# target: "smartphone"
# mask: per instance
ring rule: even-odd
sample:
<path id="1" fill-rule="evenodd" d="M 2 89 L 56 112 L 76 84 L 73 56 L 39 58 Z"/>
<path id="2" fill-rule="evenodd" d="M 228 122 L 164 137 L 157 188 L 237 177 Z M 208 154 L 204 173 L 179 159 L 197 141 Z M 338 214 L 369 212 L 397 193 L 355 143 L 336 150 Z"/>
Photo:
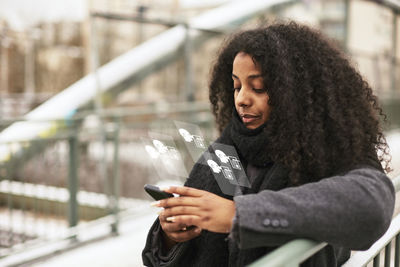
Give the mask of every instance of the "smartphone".
<path id="1" fill-rule="evenodd" d="M 156 200 L 158 201 L 159 200 L 167 198 L 174 197 L 174 195 L 170 193 L 165 192 L 159 189 L 159 187 L 152 185 L 146 184 L 144 187 L 145 191 Z"/>

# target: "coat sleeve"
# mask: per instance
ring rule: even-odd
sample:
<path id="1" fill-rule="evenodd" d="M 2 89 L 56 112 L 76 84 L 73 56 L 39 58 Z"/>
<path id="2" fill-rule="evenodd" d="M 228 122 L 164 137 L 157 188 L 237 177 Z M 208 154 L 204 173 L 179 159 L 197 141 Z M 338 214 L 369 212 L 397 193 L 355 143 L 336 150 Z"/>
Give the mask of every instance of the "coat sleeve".
<path id="1" fill-rule="evenodd" d="M 162 237 L 161 231 L 162 231 L 160 223 L 158 219 L 156 220 L 150 229 L 146 242 L 145 247 L 142 252 L 142 259 L 145 266 L 159 267 L 168 266 L 170 267 L 175 266 L 179 266 L 179 262 L 184 256 L 189 246 L 188 242 L 179 243 L 173 247 L 166 253 L 163 252 L 163 246 Z"/>
<path id="2" fill-rule="evenodd" d="M 376 169 L 368 167 L 363 167 L 349 171 L 345 174 L 326 178 L 318 182 L 306 184 L 301 186 L 288 188 L 278 191 L 265 190 L 255 194 L 234 197 L 236 212 L 230 237 L 243 249 L 264 246 L 278 246 L 292 239 L 303 238 L 326 242 L 331 244 L 356 250 L 364 250 L 369 248 L 387 229 L 391 221 L 394 207 L 395 194 L 392 182 L 384 173 Z"/>

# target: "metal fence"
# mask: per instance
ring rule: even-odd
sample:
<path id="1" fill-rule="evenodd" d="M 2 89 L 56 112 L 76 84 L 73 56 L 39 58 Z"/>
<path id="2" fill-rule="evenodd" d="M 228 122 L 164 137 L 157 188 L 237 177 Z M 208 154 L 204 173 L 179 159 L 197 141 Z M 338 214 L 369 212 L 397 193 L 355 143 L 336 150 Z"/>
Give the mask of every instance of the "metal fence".
<path id="1" fill-rule="evenodd" d="M 213 125 L 208 103 L 182 103 L 161 108 L 157 107 L 115 109 L 100 112 L 100 114 L 82 113 L 67 121 L 50 121 L 55 125 L 54 130 L 33 138 L 18 139 L 0 142 L 0 149 L 10 151 L 8 158 L 0 160 L 0 261 L 21 251 L 39 244 L 64 241 L 77 244 L 84 241 L 78 237 L 82 229 L 94 228 L 94 225 L 107 225 L 102 231 L 104 235 L 114 234 L 118 232 L 118 223 L 122 216 L 128 216 L 147 208 L 149 199 L 142 188 L 145 183 L 156 183 L 160 178 L 146 159 L 145 152 L 139 137 L 146 136 L 149 130 L 171 135 L 177 131 L 172 120 L 189 121 L 194 122 L 202 128 L 206 137 L 211 139 Z M 61 247 L 55 246 L 47 253 L 53 253 Z M 49 123 L 44 120 L 29 123 Z M 3 123 L 9 124 L 10 120 Z"/>
<path id="2" fill-rule="evenodd" d="M 0 224 L 0 257 L 7 256 L 22 248 L 21 244 L 28 246 L 34 241 L 35 244 L 45 241 L 59 239 L 66 235 L 70 227 L 74 227 L 80 222 L 85 222 L 105 216 L 110 213 L 117 214 L 119 195 L 117 188 L 118 175 L 111 176 L 112 188 L 98 179 L 98 171 L 94 170 L 90 172 L 92 176 L 89 183 L 81 183 L 78 178 L 81 161 L 97 166 L 96 158 L 89 160 L 85 146 L 89 144 L 87 140 L 97 133 L 80 132 L 73 121 L 64 132 L 53 136 L 1 143 L 1 147 L 10 151 L 9 157 L 14 160 L 3 161 L 1 166 L 0 197 L 1 217 L 3 217 Z M 117 174 L 118 160 L 118 127 L 108 132 L 104 145 L 113 144 L 111 167 L 111 174 Z M 113 225 L 117 225 L 117 216 Z M 91 166 L 86 166 L 86 171 Z M 113 231 L 117 231 L 114 226 Z"/>

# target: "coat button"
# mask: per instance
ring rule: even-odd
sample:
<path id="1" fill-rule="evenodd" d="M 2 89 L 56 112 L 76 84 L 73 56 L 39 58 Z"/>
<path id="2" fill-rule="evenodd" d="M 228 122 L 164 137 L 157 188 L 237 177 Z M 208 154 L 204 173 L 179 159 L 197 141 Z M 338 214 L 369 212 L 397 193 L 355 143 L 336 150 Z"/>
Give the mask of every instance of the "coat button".
<path id="1" fill-rule="evenodd" d="M 263 221 L 263 225 L 266 226 L 270 226 L 271 222 L 270 219 L 266 219 Z"/>
<path id="2" fill-rule="evenodd" d="M 280 221 L 276 219 L 272 220 L 272 226 L 275 227 L 279 227 L 280 225 Z"/>
<path id="3" fill-rule="evenodd" d="M 280 225 L 284 228 L 288 227 L 289 226 L 289 222 L 285 219 L 281 219 L 280 221 Z"/>

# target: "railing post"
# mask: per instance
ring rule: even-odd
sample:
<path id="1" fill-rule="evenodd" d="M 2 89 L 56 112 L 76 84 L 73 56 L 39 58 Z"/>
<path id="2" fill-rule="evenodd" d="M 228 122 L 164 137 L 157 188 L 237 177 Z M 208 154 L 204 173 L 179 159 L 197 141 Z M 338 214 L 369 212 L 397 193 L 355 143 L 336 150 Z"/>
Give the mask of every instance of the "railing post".
<path id="1" fill-rule="evenodd" d="M 69 169 L 68 178 L 69 200 L 68 219 L 70 227 L 76 226 L 78 222 L 78 204 L 77 200 L 78 182 L 78 139 L 77 130 L 74 124 L 72 128 L 72 133 L 69 137 L 68 142 L 69 140 Z"/>
<path id="2" fill-rule="evenodd" d="M 190 35 L 191 34 L 191 30 L 190 26 L 186 23 L 184 25 L 185 29 L 185 33 L 184 54 L 184 61 L 185 75 L 184 90 L 185 100 L 191 102 L 189 101 L 194 101 L 195 96 L 194 95 L 193 71 L 192 55 L 193 51 L 193 42 Z"/>
<path id="3" fill-rule="evenodd" d="M 399 267 L 400 265 L 400 236 L 398 233 L 395 238 L 395 258 L 394 267 Z"/>
<path id="4" fill-rule="evenodd" d="M 385 250 L 385 257 L 384 266 L 386 267 L 390 267 L 391 259 L 391 242 L 390 242 L 386 245 Z"/>
<path id="5" fill-rule="evenodd" d="M 397 70 L 397 63 L 396 65 L 397 59 L 397 43 L 398 25 L 397 18 L 399 13 L 397 11 L 393 11 L 392 14 L 393 14 L 392 29 L 392 43 L 391 64 L 391 89 L 393 96 L 396 94 L 397 86 L 397 79 L 396 77 L 398 73 Z"/>
<path id="6" fill-rule="evenodd" d="M 373 263 L 373 267 L 380 267 L 380 254 L 377 254 L 374 258 Z"/>
<path id="7" fill-rule="evenodd" d="M 114 144 L 113 167 L 113 187 L 112 185 L 113 190 L 111 206 L 111 210 L 113 215 L 114 215 L 114 222 L 111 226 L 111 231 L 116 234 L 118 233 L 119 215 L 119 196 L 120 192 L 119 188 L 120 184 L 119 173 L 119 138 L 120 124 L 120 120 L 119 118 L 114 120 L 114 125 L 113 138 Z"/>
<path id="8" fill-rule="evenodd" d="M 7 245 L 12 246 L 14 236 L 14 232 L 12 226 L 14 225 L 13 220 L 13 198 L 11 192 L 11 190 L 7 195 L 7 203 L 8 217 L 9 223 L 8 234 L 6 242 Z M 13 170 L 10 170 L 12 168 L 12 164 L 8 164 L 10 165 L 8 169 L 9 170 L 8 175 L 7 179 L 8 179 L 10 183 L 13 181 Z M 12 142 L 9 146 L 10 146 L 11 149 L 12 144 Z M 10 187 L 9 189 L 11 189 L 11 184 Z M 12 151 L 11 154 L 13 153 Z"/>

